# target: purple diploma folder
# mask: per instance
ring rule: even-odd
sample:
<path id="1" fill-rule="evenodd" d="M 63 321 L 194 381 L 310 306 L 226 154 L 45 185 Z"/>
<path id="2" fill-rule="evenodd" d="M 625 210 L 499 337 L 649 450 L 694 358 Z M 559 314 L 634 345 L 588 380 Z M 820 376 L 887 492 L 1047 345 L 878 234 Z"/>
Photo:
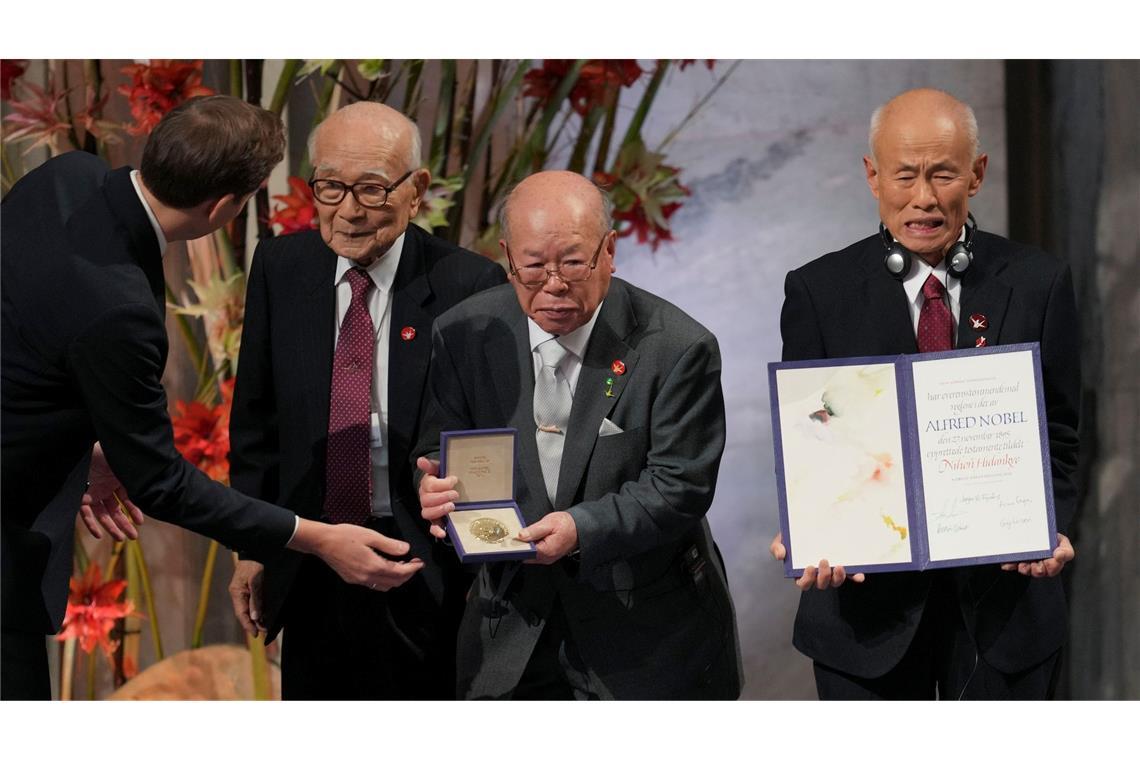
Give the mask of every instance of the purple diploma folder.
<path id="1" fill-rule="evenodd" d="M 824 559 L 852 573 L 898 571 L 1034 560 L 1050 557 L 1057 544 L 1049 448 L 1038 344 L 1029 343 L 923 354 L 769 363 L 769 380 L 781 531 L 786 549 L 785 576 L 794 577 Z"/>

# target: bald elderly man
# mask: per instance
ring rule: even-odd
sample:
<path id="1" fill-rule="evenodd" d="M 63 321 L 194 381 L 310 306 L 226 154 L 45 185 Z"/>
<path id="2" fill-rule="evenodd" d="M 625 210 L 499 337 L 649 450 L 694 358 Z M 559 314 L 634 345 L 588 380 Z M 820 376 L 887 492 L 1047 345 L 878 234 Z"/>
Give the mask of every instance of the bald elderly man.
<path id="1" fill-rule="evenodd" d="M 568 172 L 541 172 L 521 182 L 501 209 L 502 248 L 510 264 L 511 284 L 478 294 L 440 318 L 435 324 L 426 421 L 420 438 L 421 504 L 435 536 L 444 537 L 441 521 L 454 508 L 455 478 L 438 478 L 438 437 L 442 430 L 513 427 L 519 431 L 516 498 L 528 525 L 519 538 L 537 543 L 537 558 L 526 563 L 496 562 L 481 567 L 459 630 L 458 695 L 465 698 L 566 699 L 734 699 L 740 694 L 741 678 L 735 618 L 723 569 L 704 516 L 712 502 L 725 435 L 720 356 L 714 335 L 674 306 L 611 275 L 615 270 L 615 240 L 608 198 L 584 177 Z"/>
<path id="2" fill-rule="evenodd" d="M 803 591 L 794 629 L 794 646 L 813 659 L 818 693 L 823 699 L 1040 699 L 1053 695 L 1066 628 L 1066 608 L 1059 572 L 1075 554 L 1065 534 L 1075 514 L 1077 494 L 1074 479 L 1078 455 L 1079 358 L 1075 302 L 1068 266 L 1041 251 L 975 228 L 967 206 L 983 184 L 989 157 L 979 151 L 975 116 L 968 106 L 942 91 L 921 89 L 904 92 L 874 112 L 867 155 L 863 159 L 867 182 L 879 206 L 881 232 L 788 273 L 781 322 L 784 361 L 911 353 L 1040 341 L 1059 546 L 1050 560 L 917 572 L 848 575 L 822 558 L 796 582 Z M 777 535 L 771 552 L 781 560 L 786 552 Z"/>
<path id="3" fill-rule="evenodd" d="M 319 229 L 262 241 L 254 256 L 248 285 L 244 330 L 231 421 L 231 481 L 239 490 L 278 502 L 303 516 L 335 523 L 360 523 L 408 545 L 407 553 L 391 556 L 397 576 L 372 588 L 352 587 L 317 563 L 292 555 L 262 565 L 241 561 L 230 587 L 236 614 L 250 634 L 266 631 L 270 640 L 283 628 L 282 688 L 285 699 L 359 699 L 452 698 L 454 694 L 454 635 L 469 576 L 458 569 L 453 552 L 431 540 L 419 515 L 410 454 L 418 429 L 434 318 L 476 291 L 506 282 L 501 266 L 428 234 L 409 222 L 418 211 L 431 176 L 421 164 L 419 129 L 401 113 L 381 104 L 360 102 L 337 111 L 318 126 L 309 144 Z"/>

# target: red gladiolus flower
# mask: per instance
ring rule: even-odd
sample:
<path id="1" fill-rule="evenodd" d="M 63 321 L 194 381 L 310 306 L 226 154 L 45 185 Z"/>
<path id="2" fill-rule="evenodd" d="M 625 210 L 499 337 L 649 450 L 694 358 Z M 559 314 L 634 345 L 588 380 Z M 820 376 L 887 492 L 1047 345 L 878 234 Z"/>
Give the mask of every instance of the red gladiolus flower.
<path id="1" fill-rule="evenodd" d="M 175 447 L 183 457 L 213 479 L 224 483 L 228 483 L 229 423 L 234 381 L 231 377 L 220 384 L 222 401 L 212 407 L 197 401 L 188 402 L 176 401 L 176 412 L 172 417 Z"/>
<path id="2" fill-rule="evenodd" d="M 695 64 L 697 59 L 681 59 L 677 61 L 679 68 L 683 71 L 690 65 Z M 706 59 L 705 64 L 709 71 L 713 70 L 717 59 Z"/>
<path id="3" fill-rule="evenodd" d="M 11 99 L 11 86 L 13 81 L 23 75 L 27 68 L 28 64 L 28 60 L 16 60 L 2 59 L 0 62 L 0 98 L 6 101 Z"/>
<path id="4" fill-rule="evenodd" d="M 618 236 L 623 237 L 636 233 L 638 242 L 643 244 L 649 242 L 652 251 L 655 251 L 661 242 L 674 240 L 670 229 L 659 225 L 649 218 L 640 199 L 638 199 L 631 208 L 625 211 L 614 211 L 613 216 L 615 222 L 625 222 L 629 224 L 619 229 Z M 663 218 L 667 221 L 683 204 L 677 202 L 662 205 L 660 210 Z"/>
<path id="5" fill-rule="evenodd" d="M 123 67 L 122 72 L 132 77 L 132 84 L 119 87 L 119 92 L 127 96 L 135 122 L 128 130 L 133 134 L 149 134 L 167 112 L 189 98 L 213 94 L 213 90 L 201 85 L 202 71 L 202 60 L 185 63 L 166 60 L 153 60 L 148 64 L 134 64 Z"/>
<path id="6" fill-rule="evenodd" d="M 99 564 L 91 562 L 82 578 L 74 577 L 70 578 L 70 591 L 62 631 L 56 636 L 57 640 L 77 639 L 80 648 L 90 655 L 98 645 L 109 658 L 118 647 L 119 642 L 111 640 L 110 633 L 118 620 L 134 614 L 134 606 L 130 600 L 119 602 L 119 598 L 126 588 L 127 582 L 121 579 L 103 582 Z"/>
<path id="7" fill-rule="evenodd" d="M 603 103 L 608 90 L 621 86 L 629 87 L 644 73 L 636 60 L 622 59 L 601 59 L 588 61 L 580 71 L 579 76 L 568 97 L 575 111 L 584 116 L 595 106 Z M 533 69 L 524 76 L 523 96 L 539 98 L 543 102 L 548 101 L 571 68 L 572 60 L 545 59 L 540 68 Z"/>
<path id="8" fill-rule="evenodd" d="M 279 225 L 281 234 L 288 234 L 316 228 L 316 209 L 311 189 L 305 181 L 295 176 L 290 176 L 287 181 L 292 191 L 288 194 L 271 196 L 273 200 L 282 202 L 285 206 L 275 206 L 268 220 L 270 225 Z"/>

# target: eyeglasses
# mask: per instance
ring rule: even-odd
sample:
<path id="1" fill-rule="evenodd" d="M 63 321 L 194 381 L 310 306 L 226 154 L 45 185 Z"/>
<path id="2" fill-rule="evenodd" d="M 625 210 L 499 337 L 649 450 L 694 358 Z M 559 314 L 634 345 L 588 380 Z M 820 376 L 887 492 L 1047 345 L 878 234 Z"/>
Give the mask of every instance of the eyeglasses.
<path id="1" fill-rule="evenodd" d="M 407 172 L 393 183 L 387 186 L 374 182 L 360 182 L 349 185 L 337 180 L 325 179 L 311 179 L 308 183 L 317 201 L 326 205 L 337 205 L 343 200 L 347 192 L 351 192 L 357 203 L 364 208 L 375 209 L 385 206 L 389 196 L 398 186 L 414 173 L 414 169 Z"/>
<path id="2" fill-rule="evenodd" d="M 605 242 L 609 238 L 608 233 L 600 241 L 589 263 L 574 261 L 563 263 L 553 269 L 548 269 L 542 264 L 527 265 L 520 268 L 515 266 L 508 247 L 506 251 L 511 274 L 526 288 L 536 288 L 544 286 L 551 276 L 556 276 L 566 285 L 588 280 L 596 267 L 598 258 Z"/>

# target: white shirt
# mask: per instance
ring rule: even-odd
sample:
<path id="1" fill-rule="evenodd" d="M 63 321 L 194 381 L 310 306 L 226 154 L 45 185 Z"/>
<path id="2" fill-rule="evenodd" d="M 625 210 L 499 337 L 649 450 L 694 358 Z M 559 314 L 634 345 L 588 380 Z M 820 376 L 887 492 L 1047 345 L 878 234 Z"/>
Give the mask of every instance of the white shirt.
<path id="1" fill-rule="evenodd" d="M 536 347 L 552 338 L 556 338 L 568 352 L 561 364 L 560 369 L 569 384 L 571 396 L 573 398 L 584 355 L 593 329 L 602 308 L 603 301 L 597 307 L 588 322 L 567 335 L 555 336 L 541 329 L 532 319 L 528 318 L 528 331 L 536 381 L 543 363 Z"/>
<path id="2" fill-rule="evenodd" d="M 159 224 L 156 216 L 147 201 L 142 191 L 140 181 L 140 173 L 137 169 L 130 172 L 132 184 L 149 220 L 151 224 L 159 245 L 160 256 L 164 256 L 168 244 L 163 231 Z"/>
<path id="3" fill-rule="evenodd" d="M 911 267 L 902 284 L 908 299 L 914 332 L 917 337 L 919 319 L 925 299 L 922 293 L 923 286 L 931 272 L 945 287 L 944 300 L 950 308 L 954 328 L 953 335 L 953 344 L 956 345 L 960 315 L 960 304 L 962 283 L 960 277 L 949 276 L 945 255 L 936 267 L 932 267 L 916 254 L 911 253 Z M 958 240 L 964 240 L 965 230 L 964 226 Z"/>
<path id="4" fill-rule="evenodd" d="M 392 514 L 389 482 L 388 427 L 388 366 L 392 295 L 392 290 L 404 243 L 405 233 L 396 239 L 388 251 L 365 270 L 375 285 L 368 293 L 368 307 L 375 333 L 375 352 L 371 399 L 373 422 L 379 426 L 379 444 L 371 447 L 372 474 L 372 515 L 385 516 Z M 350 259 L 338 257 L 334 281 L 336 292 L 336 332 L 334 336 L 334 346 L 339 337 L 339 329 L 351 302 L 351 287 L 345 276 L 354 265 Z"/>

